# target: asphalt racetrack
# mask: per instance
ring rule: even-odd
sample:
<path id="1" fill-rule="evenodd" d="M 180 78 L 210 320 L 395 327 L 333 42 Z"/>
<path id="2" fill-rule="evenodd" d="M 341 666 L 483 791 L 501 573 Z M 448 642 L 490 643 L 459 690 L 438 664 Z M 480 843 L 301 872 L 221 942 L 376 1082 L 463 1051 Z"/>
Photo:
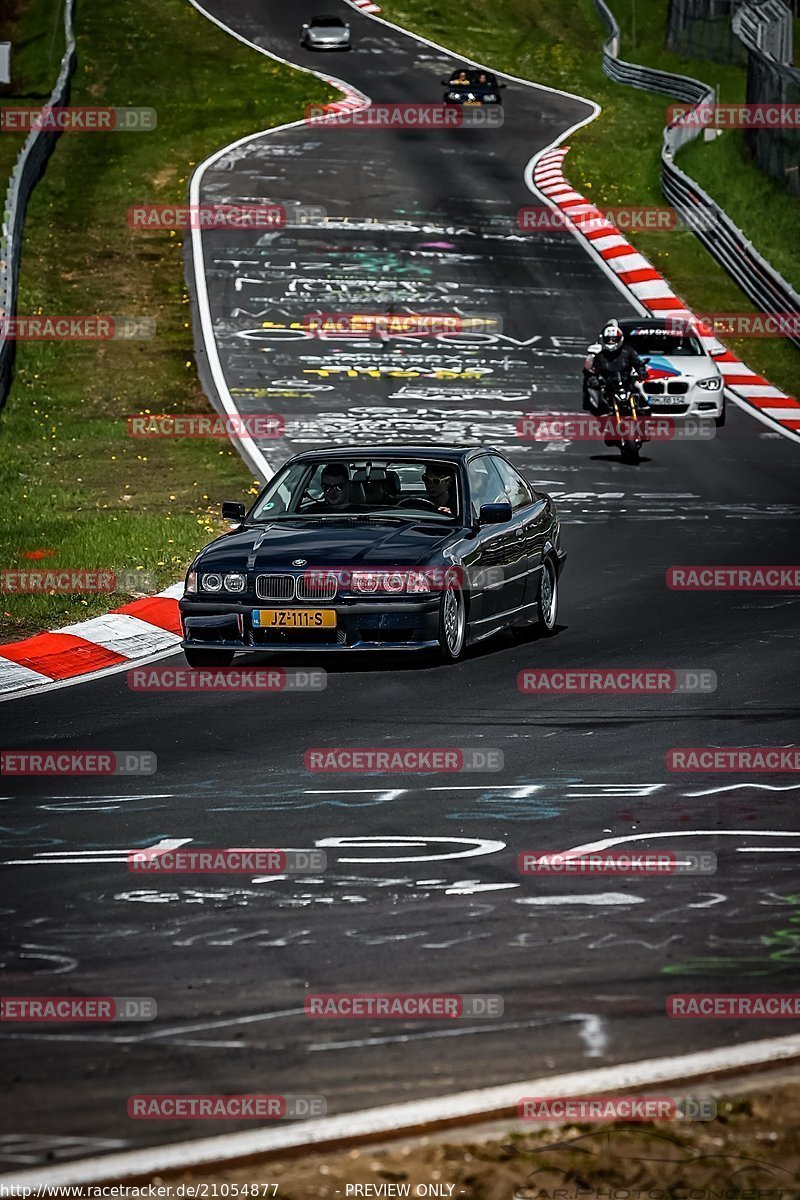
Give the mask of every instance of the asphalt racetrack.
<path id="1" fill-rule="evenodd" d="M 671 746 L 785 746 L 797 739 L 797 593 L 671 591 L 666 570 L 677 564 L 791 564 L 798 550 L 798 446 L 733 406 L 713 441 L 648 444 L 638 468 L 596 443 L 524 443 L 515 431 L 522 412 L 578 408 L 581 358 L 603 321 L 635 310 L 569 233 L 520 233 L 517 209 L 539 202 L 523 179 L 530 157 L 591 112 L 583 101 L 513 82 L 504 93 L 503 127 L 421 132 L 301 126 L 253 138 L 219 158 L 202 176 L 201 200 L 323 206 L 330 220 L 268 232 L 212 230 L 202 236 L 210 309 L 224 382 L 241 413 L 282 413 L 287 436 L 259 446 L 270 466 L 306 446 L 365 441 L 483 441 L 498 446 L 559 503 L 566 549 L 558 636 L 519 644 L 503 634 L 449 669 L 391 656 L 300 661 L 283 665 L 329 671 L 325 691 L 288 694 L 132 692 L 124 672 L 0 705 L 5 748 L 107 748 L 154 751 L 159 770 L 149 777 L 5 782 L 1 839 L 5 989 L 10 993 L 155 997 L 159 1019 L 146 1025 L 3 1027 L 2 1168 L 8 1171 L 108 1150 L 209 1136 L 236 1123 L 131 1121 L 125 1111 L 132 1093 L 251 1092 L 322 1094 L 331 1113 L 793 1032 L 785 1021 L 670 1020 L 664 1004 L 672 992 L 791 991 L 797 980 L 797 776 L 672 774 L 664 762 Z M 377 101 L 441 101 L 440 81 L 459 61 L 333 0 L 353 26 L 354 51 L 321 57 L 298 47 L 299 26 L 319 5 L 216 1 L 207 12 L 286 60 L 334 73 Z M 293 328 L 307 313 L 391 304 L 438 312 L 459 308 L 502 318 L 502 333 L 399 341 L 324 342 Z M 168 838 L 198 847 L 325 848 L 329 867 L 315 876 L 134 876 L 125 854 Z M 579 847 L 606 838 L 621 848 L 709 849 L 719 856 L 716 875 L 665 878 L 520 876 L 517 852 Z M 307 991 L 493 993 L 504 999 L 502 1018 L 451 1021 L 309 1020 L 302 1009 Z M 715 671 L 715 692 L 644 696 L 530 696 L 517 690 L 523 667 L 651 667 Z M 448 775 L 330 775 L 305 770 L 307 748 L 466 746 L 503 751 L 503 771 Z"/>

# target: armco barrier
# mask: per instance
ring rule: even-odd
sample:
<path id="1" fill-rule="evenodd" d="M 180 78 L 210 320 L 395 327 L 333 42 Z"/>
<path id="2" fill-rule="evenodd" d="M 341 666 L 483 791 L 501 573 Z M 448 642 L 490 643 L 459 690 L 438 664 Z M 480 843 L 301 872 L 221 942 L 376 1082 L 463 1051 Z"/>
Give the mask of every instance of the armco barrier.
<path id="1" fill-rule="evenodd" d="M 59 135 L 54 131 L 30 130 L 11 175 L 3 208 L 2 228 L 0 232 L 0 317 L 12 317 L 16 309 L 21 242 L 28 200 Z M 71 78 L 76 62 L 75 45 L 72 23 L 74 0 L 66 0 L 64 12 L 65 49 L 56 83 L 47 104 L 56 107 L 68 104 Z M 0 408 L 5 401 L 10 385 L 15 346 L 15 342 L 6 338 L 0 327 Z"/>
<path id="2" fill-rule="evenodd" d="M 697 237 L 753 302 L 766 313 L 793 312 L 800 311 L 800 296 L 754 248 L 744 234 L 702 188 L 674 163 L 674 157 L 678 150 L 701 133 L 701 125 L 688 125 L 677 121 L 665 128 L 663 133 L 661 183 L 665 197 L 678 211 Z M 696 105 L 715 103 L 715 91 L 699 80 L 625 62 L 619 59 L 620 29 L 614 15 L 603 0 L 593 0 L 610 33 L 603 47 L 603 71 L 614 81 L 641 89 L 667 94 Z M 790 340 L 800 349 L 800 336 L 790 336 Z M 703 216 L 702 223 L 692 219 L 699 211 Z"/>

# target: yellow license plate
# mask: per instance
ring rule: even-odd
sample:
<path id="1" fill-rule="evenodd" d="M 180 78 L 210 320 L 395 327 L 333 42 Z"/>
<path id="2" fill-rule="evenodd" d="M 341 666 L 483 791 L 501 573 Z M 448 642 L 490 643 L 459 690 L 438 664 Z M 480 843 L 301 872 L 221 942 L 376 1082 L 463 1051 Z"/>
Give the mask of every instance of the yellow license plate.
<path id="1" fill-rule="evenodd" d="M 253 616 L 253 625 L 259 628 L 312 629 L 325 628 L 336 628 L 336 610 L 316 609 L 295 609 L 279 609 L 255 610 Z"/>
<path id="2" fill-rule="evenodd" d="M 474 106 L 481 107 L 482 105 L 480 101 L 464 101 L 464 107 L 472 107 Z"/>

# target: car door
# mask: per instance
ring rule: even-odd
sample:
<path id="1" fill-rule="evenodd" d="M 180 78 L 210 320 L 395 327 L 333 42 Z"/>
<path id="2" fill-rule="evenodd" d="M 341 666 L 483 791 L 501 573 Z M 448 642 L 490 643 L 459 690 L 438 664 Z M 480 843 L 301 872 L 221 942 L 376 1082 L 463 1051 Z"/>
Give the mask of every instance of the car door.
<path id="1" fill-rule="evenodd" d="M 482 526 L 478 534 L 478 554 L 472 563 L 471 574 L 476 591 L 481 592 L 480 616 L 470 616 L 470 623 L 476 626 L 476 633 L 487 632 L 495 625 L 503 622 L 508 612 L 521 606 L 524 591 L 527 563 L 521 522 L 513 517 L 511 521 Z M 467 474 L 473 523 L 477 524 L 480 507 L 485 504 L 500 503 L 508 500 L 504 484 L 491 455 L 483 454 L 470 461 L 467 466 Z"/>
<path id="2" fill-rule="evenodd" d="M 513 517 L 512 524 L 517 538 L 521 541 L 525 559 L 525 575 L 518 603 L 526 606 L 534 604 L 538 590 L 543 550 L 550 522 L 545 501 L 538 496 L 534 489 L 509 462 L 498 455 L 492 455 L 491 460 L 503 484 L 505 497 L 512 506 Z"/>

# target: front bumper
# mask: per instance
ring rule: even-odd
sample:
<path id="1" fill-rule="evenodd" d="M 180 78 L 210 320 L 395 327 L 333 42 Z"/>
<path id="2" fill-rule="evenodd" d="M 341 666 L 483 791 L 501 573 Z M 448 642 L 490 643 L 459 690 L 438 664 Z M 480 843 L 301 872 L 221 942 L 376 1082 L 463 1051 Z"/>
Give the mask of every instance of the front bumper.
<path id="1" fill-rule="evenodd" d="M 490 107 L 502 106 L 502 100 L 498 97 L 492 100 L 481 97 L 470 99 L 465 96 L 459 96 L 455 97 L 445 96 L 443 103 L 452 105 Z"/>
<path id="2" fill-rule="evenodd" d="M 672 416 L 679 418 L 714 418 L 721 415 L 724 402 L 724 387 L 715 392 L 700 388 L 697 384 L 690 383 L 687 392 L 683 394 L 659 393 L 650 391 L 646 383 L 645 390 L 650 405 L 654 414 Z"/>
<path id="3" fill-rule="evenodd" d="M 439 594 L 413 599 L 353 600 L 338 598 L 334 601 L 305 605 L 291 604 L 281 605 L 264 602 L 235 603 L 183 597 L 179 604 L 183 634 L 182 647 L 193 649 L 208 649 L 255 653 L 284 652 L 321 652 L 341 650 L 422 650 L 438 646 L 439 610 Z M 328 629 L 291 630 L 258 628 L 252 624 L 253 608 L 267 609 L 272 607 L 334 609 L 337 615 L 336 627 Z"/>
<path id="4" fill-rule="evenodd" d="M 348 50 L 351 46 L 351 41 L 349 37 L 334 41 L 332 40 L 318 40 L 311 37 L 307 37 L 302 41 L 306 48 L 316 50 Z"/>

